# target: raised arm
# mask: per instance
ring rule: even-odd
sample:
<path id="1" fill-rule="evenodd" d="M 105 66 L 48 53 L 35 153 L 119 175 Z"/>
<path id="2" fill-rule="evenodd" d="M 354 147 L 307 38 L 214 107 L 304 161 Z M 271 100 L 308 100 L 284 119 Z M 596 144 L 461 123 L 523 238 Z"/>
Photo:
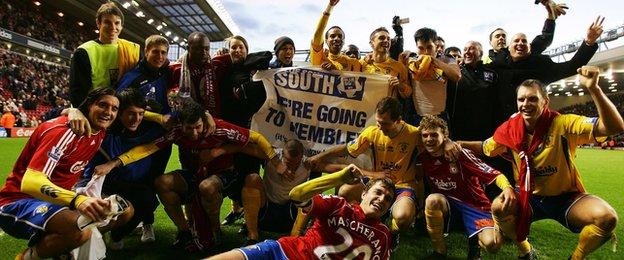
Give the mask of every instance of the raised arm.
<path id="1" fill-rule="evenodd" d="M 324 37 L 324 31 L 327 25 L 328 20 L 331 12 L 333 8 L 340 0 L 329 0 L 328 4 L 321 17 L 317 25 L 311 44 L 310 50 L 315 52 L 315 54 L 310 56 L 311 61 L 312 65 L 321 65 L 323 62 L 322 55 L 324 55 L 323 49 Z"/>
<path id="2" fill-rule="evenodd" d="M 360 174 L 359 173 L 359 169 L 354 165 L 352 164 L 347 167 L 335 173 L 325 175 L 315 179 L 310 180 L 295 187 L 290 191 L 289 195 L 292 200 L 296 202 L 297 206 L 304 208 L 304 211 L 307 211 L 311 205 L 310 201 L 312 197 L 325 191 L 346 183 L 353 183 L 359 181 Z"/>
<path id="3" fill-rule="evenodd" d="M 588 90 L 597 109 L 599 117 L 594 132 L 594 136 L 605 136 L 612 135 L 624 132 L 624 121 L 622 117 L 619 113 L 616 107 L 603 92 L 598 85 L 599 68 L 594 66 L 584 66 L 578 70 L 580 77 L 580 85 L 584 86 Z"/>
<path id="4" fill-rule="evenodd" d="M 541 34 L 535 37 L 531 43 L 531 48 L 532 52 L 537 53 L 541 53 L 551 44 L 554 37 L 555 25 L 555 20 L 561 15 L 565 15 L 568 7 L 565 3 L 558 4 L 550 0 L 545 0 L 541 2 L 544 6 L 547 12 L 547 18 L 544 23 L 543 29 Z"/>

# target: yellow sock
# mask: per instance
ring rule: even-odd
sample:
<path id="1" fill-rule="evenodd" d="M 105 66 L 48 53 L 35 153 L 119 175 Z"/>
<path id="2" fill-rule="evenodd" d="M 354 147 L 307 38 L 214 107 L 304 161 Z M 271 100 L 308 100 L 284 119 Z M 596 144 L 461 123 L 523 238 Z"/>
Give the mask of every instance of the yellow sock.
<path id="1" fill-rule="evenodd" d="M 519 254 L 521 256 L 523 256 L 530 252 L 531 248 L 531 246 L 527 239 L 525 239 L 525 240 L 519 243 L 517 243 Z"/>
<path id="2" fill-rule="evenodd" d="M 308 221 L 308 216 L 304 214 L 303 213 L 301 208 L 299 208 L 298 211 L 297 216 L 292 228 L 291 232 L 291 236 L 300 236 L 301 233 L 305 225 Z"/>
<path id="3" fill-rule="evenodd" d="M 512 241 L 516 241 L 516 219 L 514 215 L 509 215 L 503 218 L 500 218 L 493 214 L 492 216 L 496 226 L 508 237 L 512 239 Z M 516 242 L 518 249 L 518 255 L 522 256 L 527 254 L 531 250 L 531 246 L 527 239 L 521 242 Z"/>
<path id="4" fill-rule="evenodd" d="M 392 218 L 391 220 L 390 227 L 391 232 L 395 234 L 399 232 L 399 227 L 397 223 L 396 219 Z"/>
<path id="5" fill-rule="evenodd" d="M 244 187 L 242 190 L 242 199 L 244 211 L 244 217 L 248 231 L 248 237 L 251 239 L 258 239 L 258 216 L 261 205 L 261 191 L 257 189 L 253 188 Z"/>
<path id="6" fill-rule="evenodd" d="M 432 245 L 435 251 L 439 253 L 446 254 L 446 246 L 444 240 L 444 236 L 443 232 L 444 224 L 443 214 L 441 210 L 432 210 L 425 208 L 425 214 L 426 224 L 427 230 L 430 236 Z"/>
<path id="7" fill-rule="evenodd" d="M 577 246 L 573 254 L 571 259 L 584 259 L 588 254 L 592 252 L 598 248 L 613 236 L 613 231 L 606 231 L 595 225 L 591 224 L 584 227 L 581 232 L 579 236 L 579 241 Z"/>

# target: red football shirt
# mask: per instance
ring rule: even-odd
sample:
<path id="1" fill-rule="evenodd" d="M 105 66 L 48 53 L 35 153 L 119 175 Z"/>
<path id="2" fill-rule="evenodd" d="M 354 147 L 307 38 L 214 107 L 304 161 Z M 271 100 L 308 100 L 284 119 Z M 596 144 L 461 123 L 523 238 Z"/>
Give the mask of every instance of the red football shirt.
<path id="1" fill-rule="evenodd" d="M 367 219 L 360 206 L 350 204 L 341 197 L 329 195 L 316 195 L 313 199 L 312 209 L 307 214 L 315 218 L 313 226 L 308 230 L 304 236 L 280 238 L 278 241 L 287 257 L 291 259 L 388 259 L 390 254 L 391 234 L 389 229 L 377 219 Z"/>
<path id="2" fill-rule="evenodd" d="M 191 140 L 183 136 L 181 125 L 175 127 L 166 135 L 154 141 L 159 148 L 163 148 L 174 143 L 180 147 L 180 158 L 183 168 L 196 171 L 200 168 L 199 154 L 203 150 L 217 147 L 224 143 L 233 144 L 243 146 L 247 144 L 249 140 L 249 129 L 243 128 L 220 119 L 215 119 L 216 129 L 214 133 L 210 134 L 206 134 L 198 140 Z M 212 173 L 216 173 L 231 168 L 233 164 L 233 154 L 226 154 L 214 160 L 204 166 Z"/>
<path id="3" fill-rule="evenodd" d="M 452 164 L 446 161 L 444 157 L 434 157 L 425 151 L 418 156 L 423 165 L 425 176 L 431 189 L 431 193 L 439 193 L 458 200 L 483 211 L 490 211 L 491 204 L 486 196 L 481 184 L 490 185 L 500 173 L 500 172 L 486 164 L 478 158 L 470 151 L 466 149 L 462 149 L 457 163 Z"/>
<path id="4" fill-rule="evenodd" d="M 26 170 L 30 169 L 42 172 L 47 175 L 51 182 L 67 190 L 71 190 L 80 177 L 84 168 L 95 154 L 98 150 L 106 134 L 106 131 L 101 131 L 97 134 L 86 136 L 76 136 L 67 125 L 68 120 L 66 116 L 62 116 L 46 122 L 37 127 L 23 149 L 11 173 L 8 177 L 4 186 L 0 192 L 0 206 L 10 203 L 19 199 L 32 197 L 30 195 L 20 192 L 21 182 Z"/>

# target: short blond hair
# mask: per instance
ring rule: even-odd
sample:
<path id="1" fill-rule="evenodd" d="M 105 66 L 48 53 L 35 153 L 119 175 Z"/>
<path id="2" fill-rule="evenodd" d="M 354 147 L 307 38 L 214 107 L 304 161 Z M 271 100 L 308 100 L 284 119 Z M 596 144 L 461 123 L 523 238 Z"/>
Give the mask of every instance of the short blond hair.
<path id="1" fill-rule="evenodd" d="M 169 47 L 169 43 L 168 40 L 164 37 L 160 35 L 150 35 L 145 41 L 145 49 L 146 51 L 153 47 L 157 45 L 165 45 L 168 51 Z"/>

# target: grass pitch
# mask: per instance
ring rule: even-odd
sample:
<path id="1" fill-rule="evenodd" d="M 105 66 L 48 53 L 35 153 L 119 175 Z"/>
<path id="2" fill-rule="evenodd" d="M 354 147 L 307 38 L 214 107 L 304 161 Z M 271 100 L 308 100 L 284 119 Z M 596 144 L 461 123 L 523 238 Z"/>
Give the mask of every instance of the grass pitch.
<path id="1" fill-rule="evenodd" d="M 108 259 L 195 259 L 205 257 L 241 246 L 245 238 L 235 233 L 242 223 L 224 227 L 223 245 L 206 252 L 194 254 L 170 250 L 169 246 L 174 241 L 176 230 L 160 205 L 156 212 L 156 219 L 155 224 L 156 242 L 142 245 L 137 234 L 125 239 L 125 249 L 120 251 L 107 251 Z M 616 210 L 619 216 L 624 216 L 624 177 L 622 173 L 624 169 L 624 152 L 599 150 L 579 149 L 577 163 L 588 191 L 608 201 Z M 576 246 L 578 236 L 570 232 L 554 221 L 544 220 L 533 223 L 529 239 L 538 251 L 540 259 L 567 259 Z M 431 251 L 430 243 L 426 232 L 413 230 L 401 235 L 399 251 L 393 254 L 392 259 L 421 259 L 428 255 Z M 0 139 L 0 182 L 3 184 L 27 139 L 23 138 L 15 139 Z M 13 259 L 15 255 L 26 247 L 27 242 L 23 240 L 18 240 L 0 232 L 0 259 Z M 467 242 L 463 234 L 458 232 L 449 234 L 446 240 L 449 248 L 449 257 L 456 259 L 465 259 Z M 611 251 L 611 242 L 606 244 L 591 255 L 589 259 L 624 259 L 624 254 L 622 248 L 615 253 Z M 484 254 L 484 259 L 516 259 L 516 248 L 508 243 L 496 255 Z M 167 169 L 172 170 L 179 168 L 177 160 L 177 150 L 175 148 Z M 229 211 L 230 201 L 226 199 L 222 208 L 222 217 Z M 616 233 L 619 238 L 624 238 L 624 231 L 621 224 L 617 224 Z M 261 233 L 264 238 L 276 238 L 279 234 Z"/>

